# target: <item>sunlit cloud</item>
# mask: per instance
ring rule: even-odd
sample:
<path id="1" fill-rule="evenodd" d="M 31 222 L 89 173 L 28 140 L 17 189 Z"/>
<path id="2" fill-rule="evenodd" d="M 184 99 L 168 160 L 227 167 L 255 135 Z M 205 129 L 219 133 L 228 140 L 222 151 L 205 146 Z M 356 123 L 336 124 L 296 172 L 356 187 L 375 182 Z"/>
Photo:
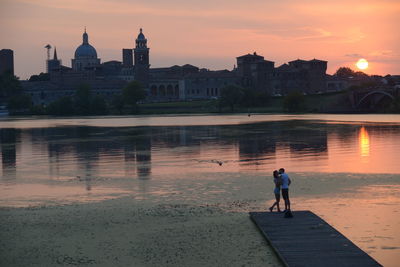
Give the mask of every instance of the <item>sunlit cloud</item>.
<path id="1" fill-rule="evenodd" d="M 394 51 L 390 50 L 381 50 L 379 51 L 373 51 L 369 53 L 370 56 L 383 57 L 399 57 L 400 55 L 399 53 L 394 53 Z"/>
<path id="2" fill-rule="evenodd" d="M 343 56 L 353 58 L 358 58 L 363 57 L 361 54 L 357 53 L 353 53 L 351 54 L 346 54 Z"/>

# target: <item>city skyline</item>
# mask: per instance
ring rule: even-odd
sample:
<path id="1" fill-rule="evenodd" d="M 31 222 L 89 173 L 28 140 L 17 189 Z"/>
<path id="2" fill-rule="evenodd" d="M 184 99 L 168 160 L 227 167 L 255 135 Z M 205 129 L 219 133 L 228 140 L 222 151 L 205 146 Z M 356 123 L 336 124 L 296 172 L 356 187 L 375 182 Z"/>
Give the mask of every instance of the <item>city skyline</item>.
<path id="1" fill-rule="evenodd" d="M 347 66 L 357 70 L 355 63 L 361 58 L 366 58 L 370 63 L 369 68 L 363 71 L 369 74 L 397 74 L 400 67 L 400 54 L 397 48 L 400 44 L 400 38 L 396 30 L 396 15 L 400 10 L 400 4 L 396 1 L 353 1 L 324 1 L 323 4 L 313 0 L 294 3 L 287 1 L 272 2 L 252 1 L 244 3 L 240 1 L 204 1 L 197 3 L 190 1 L 154 1 L 147 3 L 140 1 L 120 1 L 116 3 L 107 0 L 61 1 L 38 0 L 34 2 L 26 0 L 2 0 L 0 12 L 0 34 L 7 37 L 0 40 L 0 47 L 14 50 L 15 74 L 23 79 L 27 79 L 31 75 L 45 72 L 46 49 L 43 47 L 48 43 L 57 48 L 58 57 L 68 66 L 75 50 L 81 43 L 81 35 L 85 26 L 90 34 L 92 43 L 96 48 L 101 61 L 117 60 L 122 61 L 122 48 L 133 48 L 138 29 L 143 27 L 152 53 L 150 62 L 153 67 L 163 67 L 188 63 L 201 67 L 212 69 L 232 69 L 238 56 L 256 51 L 279 65 L 298 58 L 307 60 L 317 58 L 329 61 L 327 73 L 333 74 L 339 66 Z"/>

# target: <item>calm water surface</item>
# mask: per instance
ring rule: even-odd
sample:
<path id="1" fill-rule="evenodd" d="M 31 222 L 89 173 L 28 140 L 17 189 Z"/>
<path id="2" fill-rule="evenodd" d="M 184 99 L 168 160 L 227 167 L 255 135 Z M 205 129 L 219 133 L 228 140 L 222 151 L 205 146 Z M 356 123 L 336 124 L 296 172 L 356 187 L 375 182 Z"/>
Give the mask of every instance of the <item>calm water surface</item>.
<path id="1" fill-rule="evenodd" d="M 271 171 L 284 166 L 294 181 L 292 195 L 295 209 L 310 209 L 326 219 L 358 245 L 387 266 L 396 266 L 400 253 L 400 115 L 252 115 L 202 116 L 140 116 L 136 117 L 41 119 L 0 119 L 1 155 L 0 206 L 24 206 L 94 201 L 125 196 L 131 196 L 139 200 L 152 198 L 160 202 L 170 200 L 184 202 L 218 202 L 244 200 L 257 203 L 264 208 L 271 204 L 272 194 L 272 185 L 269 180 Z"/>

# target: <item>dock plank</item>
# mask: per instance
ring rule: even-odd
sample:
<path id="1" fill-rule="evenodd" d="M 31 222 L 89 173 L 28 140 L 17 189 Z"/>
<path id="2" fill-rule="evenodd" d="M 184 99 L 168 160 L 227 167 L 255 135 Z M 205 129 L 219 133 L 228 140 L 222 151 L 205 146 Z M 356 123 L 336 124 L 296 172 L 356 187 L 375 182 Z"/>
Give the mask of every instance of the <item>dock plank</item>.
<path id="1" fill-rule="evenodd" d="M 250 212 L 250 217 L 257 226 L 286 266 L 293 267 L 300 267 L 304 266 L 311 267 L 349 267 L 360 266 L 371 267 L 382 266 L 375 260 L 321 218 L 310 211 L 293 211 L 294 218 L 284 218 L 283 213 L 267 212 Z"/>

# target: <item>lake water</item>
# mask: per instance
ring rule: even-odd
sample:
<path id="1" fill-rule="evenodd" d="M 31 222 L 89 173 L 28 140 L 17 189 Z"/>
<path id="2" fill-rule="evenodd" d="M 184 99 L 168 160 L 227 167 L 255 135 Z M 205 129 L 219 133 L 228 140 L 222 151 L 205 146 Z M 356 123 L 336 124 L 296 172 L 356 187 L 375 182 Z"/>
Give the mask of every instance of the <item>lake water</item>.
<path id="1" fill-rule="evenodd" d="M 271 206 L 273 198 L 271 176 L 273 170 L 284 166 L 293 181 L 291 196 L 294 210 L 309 209 L 325 219 L 359 246 L 386 266 L 395 266 L 400 259 L 400 162 L 398 154 L 400 150 L 400 115 L 238 115 L 220 116 L 205 115 L 189 116 L 151 116 L 94 118 L 26 119 L 0 119 L 1 155 L 0 206 L 20 207 L 96 201 L 127 196 L 142 201 L 192 203 L 217 203 L 222 206 L 237 201 L 245 203 L 247 210 Z"/>

